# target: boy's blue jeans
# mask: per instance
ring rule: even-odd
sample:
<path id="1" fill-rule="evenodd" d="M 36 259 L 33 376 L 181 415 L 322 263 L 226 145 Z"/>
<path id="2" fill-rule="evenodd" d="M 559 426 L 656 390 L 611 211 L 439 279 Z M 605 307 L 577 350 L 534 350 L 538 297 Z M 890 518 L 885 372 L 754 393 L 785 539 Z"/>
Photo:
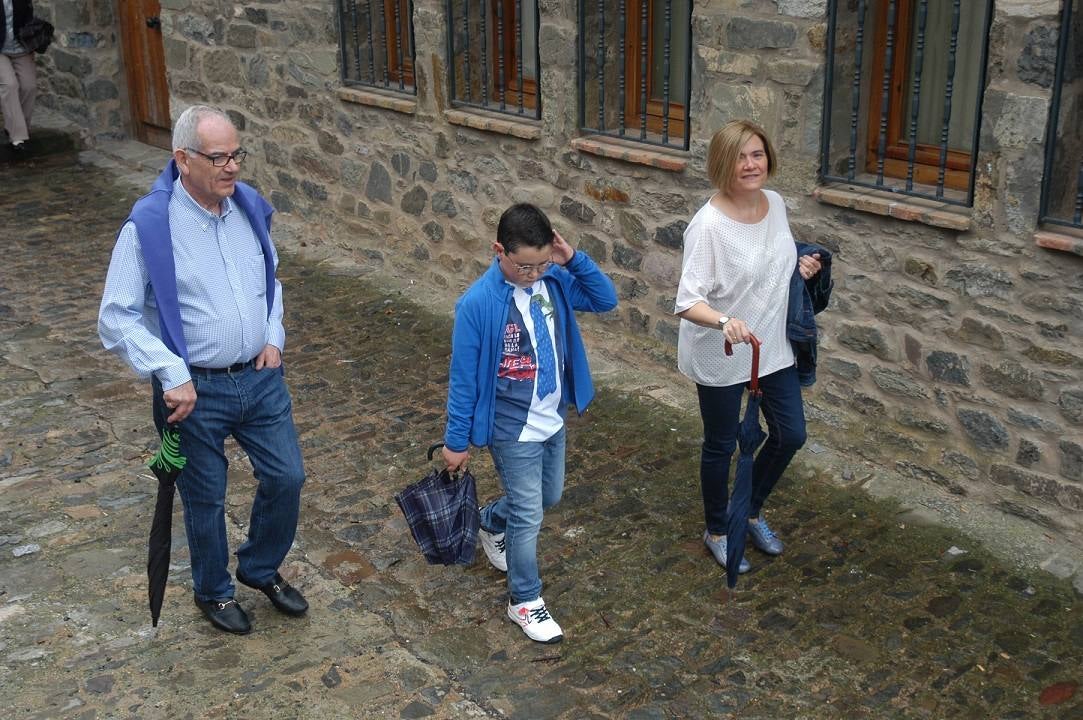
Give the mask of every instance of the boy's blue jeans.
<path id="1" fill-rule="evenodd" d="M 256 585 L 271 581 L 293 543 L 299 514 L 300 491 L 305 478 L 301 454 L 292 417 L 292 402 L 284 381 L 282 368 L 257 370 L 250 367 L 236 373 L 204 374 L 192 371 L 197 398 L 193 412 L 178 425 L 181 436 L 180 451 L 188 460 L 176 483 L 183 503 L 195 597 L 205 601 L 234 597 L 234 587 L 228 568 L 228 547 L 224 510 L 228 462 L 224 449 L 225 437 L 232 435 L 250 459 L 258 485 L 251 512 L 247 540 L 237 550 L 237 572 Z M 160 429 L 169 413 L 163 402 L 161 384 L 153 380 L 155 425 Z"/>
<path id="2" fill-rule="evenodd" d="M 484 508 L 481 517 L 482 528 L 495 533 L 504 532 L 510 597 L 513 604 L 532 601 L 540 597 L 542 588 L 537 559 L 537 541 L 543 518 L 543 511 L 558 502 L 562 494 L 565 470 L 565 431 L 563 427 L 544 442 L 493 441 L 489 449 L 504 489 L 504 495 Z"/>
<path id="3" fill-rule="evenodd" d="M 723 387 L 697 385 L 700 409 L 704 428 L 704 439 L 701 452 L 700 477 L 707 531 L 716 535 L 726 535 L 728 502 L 728 481 L 733 453 L 737 447 L 742 401 L 747 384 L 741 383 Z M 806 441 L 806 427 L 801 392 L 796 368 L 792 366 L 761 377 L 759 383 L 763 393 L 761 412 L 766 421 L 768 437 L 754 459 L 750 517 L 758 516 L 766 499 L 797 451 Z"/>

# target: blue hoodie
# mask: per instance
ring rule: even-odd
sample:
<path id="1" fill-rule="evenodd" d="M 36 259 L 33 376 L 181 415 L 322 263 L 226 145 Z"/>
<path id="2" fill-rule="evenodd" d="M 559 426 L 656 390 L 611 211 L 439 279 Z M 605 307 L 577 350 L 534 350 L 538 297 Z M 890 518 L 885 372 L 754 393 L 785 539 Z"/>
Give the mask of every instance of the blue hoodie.
<path id="1" fill-rule="evenodd" d="M 502 354 L 502 342 L 512 289 L 505 279 L 496 259 L 492 265 L 457 301 L 453 333 L 447 408 L 448 418 L 444 441 L 448 449 L 458 452 L 466 451 L 470 445 L 487 447 L 492 439 L 495 412 L 497 368 Z M 614 284 L 585 252 L 577 251 L 565 267 L 554 265 L 543 276 L 550 299 L 556 307 L 560 325 L 557 330 L 565 351 L 564 376 L 562 383 L 562 403 L 575 405 L 581 415 L 594 397 L 594 390 L 587 359 L 574 311 L 606 312 L 616 307 L 618 300 Z"/>

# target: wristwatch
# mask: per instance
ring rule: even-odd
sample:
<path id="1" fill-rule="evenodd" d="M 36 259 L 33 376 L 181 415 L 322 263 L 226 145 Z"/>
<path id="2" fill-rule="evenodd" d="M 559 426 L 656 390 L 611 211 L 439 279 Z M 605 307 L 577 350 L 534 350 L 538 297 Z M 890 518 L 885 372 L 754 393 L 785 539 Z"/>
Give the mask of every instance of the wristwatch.
<path id="1" fill-rule="evenodd" d="M 724 330 L 725 325 L 732 319 L 728 316 L 722 315 L 718 321 L 719 328 Z"/>

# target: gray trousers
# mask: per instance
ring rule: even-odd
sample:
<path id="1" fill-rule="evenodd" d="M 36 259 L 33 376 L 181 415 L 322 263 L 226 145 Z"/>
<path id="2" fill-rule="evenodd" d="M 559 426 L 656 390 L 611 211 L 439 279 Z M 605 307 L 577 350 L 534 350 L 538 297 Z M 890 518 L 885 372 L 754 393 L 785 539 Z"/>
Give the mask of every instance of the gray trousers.
<path id="1" fill-rule="evenodd" d="M 29 137 L 29 127 L 37 93 L 35 60 L 32 53 L 11 56 L 0 54 L 0 111 L 3 115 L 4 123 L 10 142 L 15 143 L 26 141 Z"/>

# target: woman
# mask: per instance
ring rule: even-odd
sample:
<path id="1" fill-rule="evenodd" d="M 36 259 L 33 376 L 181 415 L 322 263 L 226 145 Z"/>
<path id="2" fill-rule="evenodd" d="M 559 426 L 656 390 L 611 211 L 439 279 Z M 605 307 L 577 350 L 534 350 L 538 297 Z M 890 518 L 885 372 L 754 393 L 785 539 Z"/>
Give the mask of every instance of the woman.
<path id="1" fill-rule="evenodd" d="M 684 233 L 684 258 L 674 311 L 681 317 L 678 347 L 678 369 L 696 382 L 704 433 L 700 470 L 706 525 L 703 541 L 718 562 L 725 567 L 729 469 L 737 441 L 742 397 L 751 372 L 751 348 L 747 344 L 753 334 L 761 342 L 760 385 L 763 391 L 762 411 L 770 434 L 754 461 L 749 533 L 754 546 L 771 555 L 781 554 L 783 545 L 762 516 L 762 505 L 805 438 L 805 421 L 794 353 L 786 333 L 792 278 L 796 269 L 805 281 L 821 270 L 819 252 L 799 257 L 781 196 L 763 187 L 776 168 L 775 153 L 763 129 L 749 121 L 734 121 L 721 128 L 711 139 L 706 168 L 717 191 L 696 214 Z M 734 344 L 734 355 L 726 357 L 723 349 L 725 339 Z M 739 572 L 747 572 L 750 564 L 742 557 Z"/>
<path id="2" fill-rule="evenodd" d="M 33 55 L 18 41 L 18 32 L 33 16 L 31 0 L 0 0 L 0 111 L 3 115 L 5 127 L 12 150 L 22 152 L 29 137 L 29 126 L 36 96 L 36 67 Z"/>

